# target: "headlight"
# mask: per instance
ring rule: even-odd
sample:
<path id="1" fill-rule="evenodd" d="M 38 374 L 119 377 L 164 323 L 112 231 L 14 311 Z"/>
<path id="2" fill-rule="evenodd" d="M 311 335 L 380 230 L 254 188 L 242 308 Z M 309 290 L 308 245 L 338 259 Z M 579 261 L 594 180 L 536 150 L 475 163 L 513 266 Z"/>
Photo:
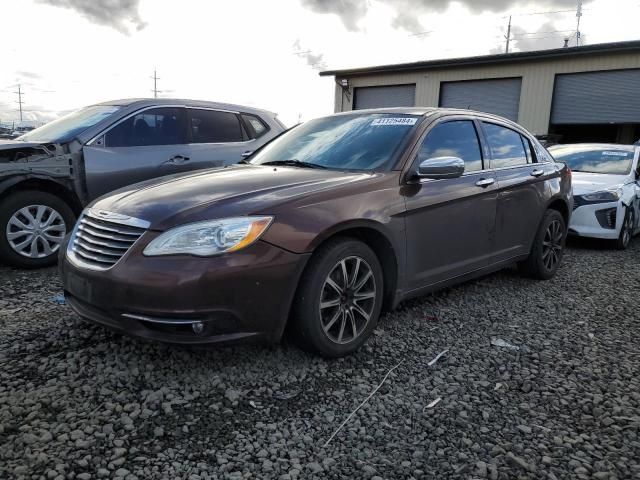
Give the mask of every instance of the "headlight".
<path id="1" fill-rule="evenodd" d="M 180 254 L 186 254 L 198 256 L 210 256 L 223 253 L 237 251 L 251 244 L 261 236 L 273 220 L 271 216 L 261 216 L 259 217 L 239 217 L 199 222 L 185 225 L 168 230 L 152 241 L 144 250 L 144 255 L 149 256 Z"/>
<path id="2" fill-rule="evenodd" d="M 603 202 L 606 201 L 615 201 L 619 200 L 621 195 L 617 189 L 616 191 L 604 191 L 587 194 L 582 196 L 584 200 L 596 202 L 597 201 Z"/>

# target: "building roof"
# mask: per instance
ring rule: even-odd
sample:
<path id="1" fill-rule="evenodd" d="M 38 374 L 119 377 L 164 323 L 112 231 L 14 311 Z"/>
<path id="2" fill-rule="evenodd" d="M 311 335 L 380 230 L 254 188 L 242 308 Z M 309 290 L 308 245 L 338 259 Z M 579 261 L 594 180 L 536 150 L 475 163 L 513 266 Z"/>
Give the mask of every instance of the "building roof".
<path id="1" fill-rule="evenodd" d="M 504 64 L 535 60 L 575 57 L 606 53 L 640 52 L 640 41 L 624 41 L 626 42 L 605 43 L 573 47 L 523 52 L 519 52 L 447 59 L 440 59 L 406 63 L 375 66 L 361 68 L 321 71 L 320 76 L 333 76 L 342 77 L 383 73 L 390 72 L 411 71 L 454 67 Z"/>

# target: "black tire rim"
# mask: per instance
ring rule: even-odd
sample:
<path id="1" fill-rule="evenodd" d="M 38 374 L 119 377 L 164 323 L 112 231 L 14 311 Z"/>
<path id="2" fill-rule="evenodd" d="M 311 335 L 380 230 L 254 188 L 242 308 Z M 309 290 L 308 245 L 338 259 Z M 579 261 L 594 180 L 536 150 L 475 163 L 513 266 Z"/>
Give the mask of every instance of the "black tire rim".
<path id="1" fill-rule="evenodd" d="M 334 343 L 344 345 L 352 342 L 362 335 L 370 321 L 375 307 L 377 292 L 375 278 L 369 264 L 362 257 L 350 256 L 337 262 L 326 278 L 322 288 L 319 305 L 319 311 L 322 329 L 328 338 Z"/>
<path id="2" fill-rule="evenodd" d="M 629 245 L 631 238 L 631 232 L 633 228 L 633 216 L 631 212 L 625 216 L 625 222 L 623 223 L 621 235 L 622 239 L 622 245 L 625 247 Z"/>
<path id="3" fill-rule="evenodd" d="M 558 264 L 560 260 L 563 247 L 562 242 L 564 234 L 561 222 L 558 220 L 553 220 L 548 226 L 545 232 L 543 243 L 542 258 L 545 268 L 549 271 L 553 270 Z"/>

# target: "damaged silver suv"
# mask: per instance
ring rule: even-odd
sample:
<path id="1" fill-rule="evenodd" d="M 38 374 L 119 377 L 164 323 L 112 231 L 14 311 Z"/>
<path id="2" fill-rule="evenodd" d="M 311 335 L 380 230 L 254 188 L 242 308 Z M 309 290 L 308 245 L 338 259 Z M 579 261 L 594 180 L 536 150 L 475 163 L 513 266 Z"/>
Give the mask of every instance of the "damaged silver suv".
<path id="1" fill-rule="evenodd" d="M 151 178 L 236 163 L 285 130 L 274 113 L 242 106 L 201 101 L 160 99 L 113 101 L 86 107 L 30 132 L 12 141 L 0 141 L 0 261 L 14 266 L 35 268 L 55 263 L 59 246 L 84 206 L 92 200 L 115 189 Z M 95 241 L 96 254 L 101 252 L 101 245 Z"/>

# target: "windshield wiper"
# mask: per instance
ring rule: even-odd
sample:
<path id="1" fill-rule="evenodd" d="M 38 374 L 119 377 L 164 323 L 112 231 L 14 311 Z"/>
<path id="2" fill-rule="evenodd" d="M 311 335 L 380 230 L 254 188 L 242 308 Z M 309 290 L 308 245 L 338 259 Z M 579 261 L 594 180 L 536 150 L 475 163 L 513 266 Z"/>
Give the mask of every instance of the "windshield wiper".
<path id="1" fill-rule="evenodd" d="M 304 168 L 327 169 L 325 166 L 313 163 L 302 161 L 295 159 L 290 159 L 286 160 L 278 160 L 270 161 L 260 164 L 263 165 L 270 165 L 275 166 L 279 165 L 288 166 L 292 166 Z"/>

